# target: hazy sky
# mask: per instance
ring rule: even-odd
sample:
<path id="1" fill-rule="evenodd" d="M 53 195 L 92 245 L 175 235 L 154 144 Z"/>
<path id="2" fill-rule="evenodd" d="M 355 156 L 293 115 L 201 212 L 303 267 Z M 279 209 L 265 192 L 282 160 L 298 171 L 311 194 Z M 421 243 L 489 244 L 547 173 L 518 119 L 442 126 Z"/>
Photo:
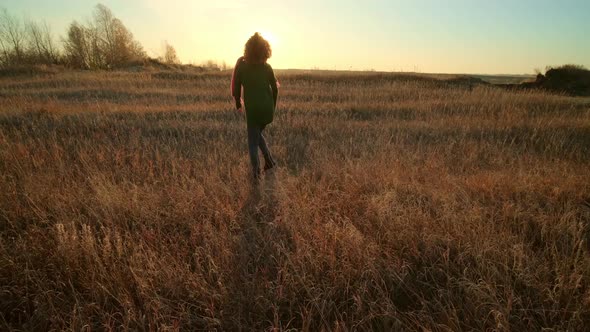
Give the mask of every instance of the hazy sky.
<path id="1" fill-rule="evenodd" d="M 162 43 L 165 39 L 173 45 L 182 61 L 200 63 L 210 59 L 232 65 L 243 50 L 243 45 L 249 36 L 257 30 L 267 35 L 273 45 L 273 56 L 269 61 L 274 68 L 369 69 L 392 71 L 410 71 L 448 73 L 533 73 L 535 68 L 543 69 L 547 66 L 574 63 L 590 67 L 590 0 L 363 0 L 293 0 L 289 1 L 241 0 L 101 0 L 134 34 L 150 55 L 155 56 L 162 52 Z M 90 18 L 97 0 L 1 0 L 0 5 L 15 15 L 47 20 L 56 35 L 64 35 L 68 24 L 73 20 L 83 21 Z"/>

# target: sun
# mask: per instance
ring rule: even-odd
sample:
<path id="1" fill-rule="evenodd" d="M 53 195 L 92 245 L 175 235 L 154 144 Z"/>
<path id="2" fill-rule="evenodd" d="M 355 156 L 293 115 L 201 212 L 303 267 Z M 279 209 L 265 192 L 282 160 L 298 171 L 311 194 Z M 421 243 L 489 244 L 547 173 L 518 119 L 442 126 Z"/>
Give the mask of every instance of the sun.
<path id="1" fill-rule="evenodd" d="M 258 30 L 259 34 L 271 44 L 271 46 L 273 46 L 277 44 L 278 40 L 274 34 L 273 33 L 266 30 Z"/>

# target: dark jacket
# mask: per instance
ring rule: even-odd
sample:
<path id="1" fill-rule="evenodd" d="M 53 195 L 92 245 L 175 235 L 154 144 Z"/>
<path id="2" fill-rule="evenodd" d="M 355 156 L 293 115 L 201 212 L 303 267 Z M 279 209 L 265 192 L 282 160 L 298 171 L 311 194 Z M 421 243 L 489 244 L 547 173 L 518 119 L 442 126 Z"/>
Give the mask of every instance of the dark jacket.
<path id="1" fill-rule="evenodd" d="M 276 79 L 273 71 L 271 67 L 268 63 L 252 64 L 246 63 L 242 57 L 237 61 L 232 79 L 232 95 L 235 99 L 237 108 L 241 107 L 241 88 L 243 85 L 244 91 L 244 100 L 246 112 L 247 124 L 264 125 L 272 123 L 278 95 L 278 88 Z"/>

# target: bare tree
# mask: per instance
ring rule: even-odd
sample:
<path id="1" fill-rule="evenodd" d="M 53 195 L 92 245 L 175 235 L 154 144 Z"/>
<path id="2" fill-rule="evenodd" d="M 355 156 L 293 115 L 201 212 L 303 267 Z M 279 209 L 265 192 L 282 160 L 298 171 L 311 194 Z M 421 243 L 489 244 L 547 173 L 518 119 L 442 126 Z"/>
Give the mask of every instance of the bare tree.
<path id="1" fill-rule="evenodd" d="M 164 44 L 164 57 L 163 59 L 165 63 L 170 64 L 175 64 L 179 63 L 179 61 L 175 48 L 166 41 Z"/>
<path id="2" fill-rule="evenodd" d="M 113 21 L 114 29 L 114 41 L 115 49 L 120 56 L 118 57 L 119 63 L 123 63 L 142 59 L 146 57 L 146 55 L 141 44 L 134 39 L 133 35 L 124 25 L 118 18 Z"/>
<path id="3" fill-rule="evenodd" d="M 136 59 L 146 57 L 140 44 L 135 41 L 132 34 L 124 25 L 121 20 L 115 17 L 110 10 L 105 6 L 100 4 L 96 6 L 94 16 L 94 24 L 96 31 L 99 48 L 105 58 L 106 66 L 110 67 L 122 65 Z"/>
<path id="4" fill-rule="evenodd" d="M 32 21 L 26 21 L 25 24 L 25 29 L 27 36 L 28 48 L 28 52 L 31 56 L 34 62 L 38 61 L 42 61 L 44 54 L 42 36 L 41 30 L 39 26 L 36 22 Z"/>
<path id="5" fill-rule="evenodd" d="M 75 67 L 88 69 L 91 68 L 90 53 L 90 46 L 87 34 L 86 28 L 75 21 L 70 24 L 67 38 L 64 42 L 64 45 L 66 60 L 69 64 Z"/>
<path id="6" fill-rule="evenodd" d="M 0 45 L 3 49 L 4 58 L 5 64 L 23 63 L 24 58 L 25 54 L 24 54 L 25 32 L 21 23 L 18 19 L 9 14 L 7 10 L 3 8 L 0 12 L 0 38 L 1 42 Z"/>
<path id="7" fill-rule="evenodd" d="M 146 56 L 141 45 L 134 38 L 132 34 L 125 26 L 106 6 L 99 4 L 94 10 L 93 19 L 86 24 L 81 24 L 75 21 L 71 23 L 68 29 L 66 38 L 63 40 L 64 60 L 72 66 L 83 68 L 101 68 L 105 69 L 125 65 L 135 61 L 144 59 Z M 6 66 L 29 63 L 33 64 L 40 63 L 48 64 L 57 62 L 60 56 L 49 27 L 46 23 L 40 24 L 31 20 L 23 22 L 10 14 L 6 9 L 0 9 L 0 66 Z"/>
<path id="8" fill-rule="evenodd" d="M 88 63 L 90 68 L 108 68 L 108 61 L 106 57 L 106 52 L 105 48 L 104 41 L 98 28 L 96 22 L 88 22 L 84 30 L 87 43 L 87 53 Z"/>
<path id="9" fill-rule="evenodd" d="M 50 27 L 45 20 L 41 28 L 41 33 L 43 42 L 44 50 L 48 59 L 53 63 L 58 63 L 61 56 L 60 51 L 56 43 Z"/>
<path id="10" fill-rule="evenodd" d="M 207 60 L 204 64 L 203 66 L 208 69 L 215 70 L 221 70 L 220 66 L 219 65 L 216 61 L 212 60 Z"/>
<path id="11" fill-rule="evenodd" d="M 99 4 L 95 9 L 92 21 L 83 26 L 75 22 L 70 27 L 67 40 L 64 41 L 67 57 L 72 65 L 77 66 L 81 65 L 85 68 L 98 68 L 107 69 L 127 64 L 132 61 L 145 58 L 145 54 L 142 47 L 138 42 L 134 40 L 132 33 L 125 27 L 121 20 L 115 17 L 110 10 L 106 6 Z"/>
<path id="12" fill-rule="evenodd" d="M 10 53 L 9 48 L 7 44 L 2 36 L 0 36 L 0 66 L 6 66 L 9 64 L 10 58 Z"/>
<path id="13" fill-rule="evenodd" d="M 25 29 L 27 36 L 28 46 L 28 50 L 27 52 L 31 58 L 31 61 L 35 63 L 41 63 L 48 64 L 57 62 L 58 54 L 50 29 L 45 21 L 42 26 L 33 21 L 27 21 L 25 24 Z"/>
<path id="14" fill-rule="evenodd" d="M 113 28 L 114 30 L 113 23 L 114 17 L 109 8 L 101 4 L 97 4 L 94 11 L 93 31 L 95 35 L 93 36 L 94 46 L 93 50 L 94 55 L 97 59 L 101 57 L 105 57 L 105 66 L 113 63 L 114 57 L 116 52 L 113 40 Z"/>

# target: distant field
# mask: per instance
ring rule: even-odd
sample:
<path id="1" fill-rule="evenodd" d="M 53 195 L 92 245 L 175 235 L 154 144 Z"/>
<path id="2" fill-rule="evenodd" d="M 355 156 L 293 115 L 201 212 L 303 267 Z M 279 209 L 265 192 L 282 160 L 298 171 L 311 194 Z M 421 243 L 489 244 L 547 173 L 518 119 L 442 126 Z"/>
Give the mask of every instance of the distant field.
<path id="1" fill-rule="evenodd" d="M 529 81 L 534 80 L 536 76 L 530 75 L 477 75 L 473 75 L 474 77 L 479 78 L 489 83 L 494 84 L 518 84 Z"/>
<path id="2" fill-rule="evenodd" d="M 427 75 L 330 72 L 278 72 L 281 88 L 276 119 L 266 134 L 280 167 L 266 176 L 258 188 L 250 184 L 244 119 L 233 111 L 229 93 L 229 73 L 148 72 L 66 72 L 42 76 L 0 78 L 0 330 L 102 330 L 126 328 L 136 330 L 364 330 L 447 331 L 468 330 L 529 331 L 583 331 L 590 323 L 590 100 L 535 92 L 513 92 L 489 86 L 440 81 Z"/>
<path id="3" fill-rule="evenodd" d="M 339 71 L 317 70 L 306 70 L 292 69 L 290 70 L 279 70 L 280 73 L 290 75 L 300 74 L 323 75 L 340 75 L 359 76 L 372 75 L 376 76 L 381 75 L 392 77 L 408 76 L 444 79 L 450 79 L 459 76 L 468 76 L 483 80 L 484 81 L 491 84 L 518 84 L 536 79 L 534 75 L 496 75 L 474 74 L 434 74 L 424 73 L 402 72 L 386 73 L 388 72 L 374 72 L 352 71 Z"/>

